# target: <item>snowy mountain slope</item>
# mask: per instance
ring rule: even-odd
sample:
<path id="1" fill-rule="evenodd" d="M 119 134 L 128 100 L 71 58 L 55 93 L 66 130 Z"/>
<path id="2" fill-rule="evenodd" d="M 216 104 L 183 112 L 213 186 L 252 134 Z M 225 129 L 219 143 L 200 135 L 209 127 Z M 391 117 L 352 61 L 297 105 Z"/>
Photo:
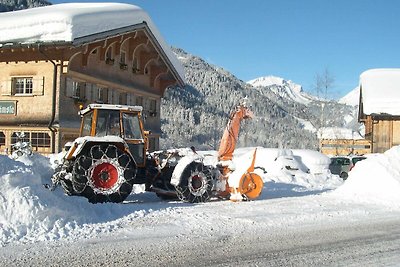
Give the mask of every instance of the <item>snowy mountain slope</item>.
<path id="1" fill-rule="evenodd" d="M 280 95 L 281 97 L 285 97 L 299 103 L 306 105 L 315 98 L 312 97 L 306 93 L 302 91 L 302 86 L 295 83 L 291 81 L 287 81 L 282 78 L 274 76 L 264 76 L 266 77 L 261 77 L 248 81 L 247 83 L 259 89 L 259 90 L 263 90 L 267 89 L 271 90 L 276 94 Z"/>
<path id="2" fill-rule="evenodd" d="M 167 90 L 161 106 L 162 130 L 161 147 L 186 146 L 194 145 L 205 149 L 216 149 L 218 145 L 231 110 L 243 97 L 248 97 L 248 102 L 251 106 L 256 118 L 252 120 L 245 121 L 240 130 L 238 146 L 260 146 L 287 148 L 316 148 L 318 143 L 316 132 L 321 126 L 357 128 L 353 108 L 335 101 L 322 101 L 301 91 L 301 86 L 277 77 L 270 76 L 253 82 L 257 87 L 242 81 L 222 68 L 210 64 L 198 57 L 190 54 L 181 49 L 174 49 L 175 54 L 184 66 L 187 84 L 184 88 L 171 88 Z M 266 84 L 269 87 L 261 87 Z"/>

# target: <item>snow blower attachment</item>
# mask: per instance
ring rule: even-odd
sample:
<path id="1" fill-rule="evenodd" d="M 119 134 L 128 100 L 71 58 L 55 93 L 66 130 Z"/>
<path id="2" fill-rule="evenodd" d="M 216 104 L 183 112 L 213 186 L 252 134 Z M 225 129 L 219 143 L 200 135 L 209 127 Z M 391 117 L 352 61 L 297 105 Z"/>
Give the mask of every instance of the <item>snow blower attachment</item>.
<path id="1" fill-rule="evenodd" d="M 91 203 L 114 202 L 123 202 L 132 191 L 133 184 L 145 184 L 146 190 L 155 192 L 161 198 L 179 197 L 182 201 L 191 202 L 206 202 L 212 197 L 229 198 L 233 200 L 256 199 L 260 194 L 264 185 L 261 177 L 254 173 L 255 150 L 251 165 L 239 178 L 230 179 L 232 172 L 229 167 L 232 163 L 233 153 L 237 141 L 241 119 L 253 117 L 251 112 L 244 103 L 237 106 L 231 115 L 220 145 L 218 156 L 219 162 L 217 166 L 205 165 L 203 157 L 197 154 L 194 148 L 186 151 L 178 150 L 161 151 L 148 153 L 147 148 L 147 136 L 149 132 L 144 131 L 141 115 L 142 107 L 134 106 L 99 104 L 91 104 L 85 109 L 79 112 L 82 118 L 81 124 L 80 137 L 71 143 L 67 143 L 62 163 L 57 167 L 52 179 L 52 189 L 61 184 L 67 195 L 82 196 L 87 198 Z"/>

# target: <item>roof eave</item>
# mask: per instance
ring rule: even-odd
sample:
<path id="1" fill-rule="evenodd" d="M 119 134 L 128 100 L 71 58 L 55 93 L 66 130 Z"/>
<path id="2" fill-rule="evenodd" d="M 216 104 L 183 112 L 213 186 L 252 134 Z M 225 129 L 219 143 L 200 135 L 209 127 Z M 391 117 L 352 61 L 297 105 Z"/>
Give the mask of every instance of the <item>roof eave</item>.
<path id="1" fill-rule="evenodd" d="M 141 23 L 132 25 L 124 27 L 98 33 L 77 38 L 75 38 L 72 42 L 73 45 L 78 46 L 91 42 L 104 39 L 113 36 L 117 36 L 126 33 L 138 30 L 145 30 L 151 40 L 155 46 L 156 50 L 160 54 L 171 71 L 175 79 L 182 88 L 185 84 L 184 77 L 181 77 L 178 70 L 177 70 L 167 54 L 165 52 L 161 45 L 150 29 L 145 21 Z"/>

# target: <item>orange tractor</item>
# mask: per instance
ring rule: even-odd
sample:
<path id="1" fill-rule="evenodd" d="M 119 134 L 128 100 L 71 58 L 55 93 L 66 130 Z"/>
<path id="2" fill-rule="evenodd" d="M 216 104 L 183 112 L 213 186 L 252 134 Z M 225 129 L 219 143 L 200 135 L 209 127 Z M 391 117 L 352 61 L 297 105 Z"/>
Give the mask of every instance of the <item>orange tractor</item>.
<path id="1" fill-rule="evenodd" d="M 241 120 L 251 117 L 252 113 L 245 104 L 238 105 L 232 113 L 229 120 L 222 139 L 218 154 L 218 166 L 204 165 L 204 158 L 193 149 L 184 155 L 178 150 L 172 150 L 147 153 L 147 133 L 143 128 L 142 115 L 142 107 L 134 106 L 99 104 L 91 104 L 85 109 L 80 111 L 81 121 L 80 137 L 71 143 L 67 144 L 62 162 L 57 168 L 52 178 L 52 189 L 61 184 L 66 194 L 86 197 L 91 203 L 114 202 L 123 202 L 131 192 L 133 184 L 146 184 L 146 191 L 152 191 L 161 197 L 177 197 L 186 202 L 206 202 L 212 197 L 222 197 L 234 200 L 249 199 L 256 199 L 260 194 L 263 187 L 263 182 L 260 176 L 254 173 L 255 151 L 249 168 L 239 175 L 233 175 L 230 167 L 239 131 Z"/>

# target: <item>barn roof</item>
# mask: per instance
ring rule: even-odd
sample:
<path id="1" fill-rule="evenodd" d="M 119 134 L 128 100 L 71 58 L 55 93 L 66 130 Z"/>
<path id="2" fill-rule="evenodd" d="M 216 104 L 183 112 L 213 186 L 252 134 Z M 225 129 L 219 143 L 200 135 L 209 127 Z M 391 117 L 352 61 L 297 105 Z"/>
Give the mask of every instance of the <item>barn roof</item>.
<path id="1" fill-rule="evenodd" d="M 371 69 L 364 72 L 360 75 L 360 82 L 362 111 L 364 115 L 385 115 L 400 116 L 400 69 Z"/>
<path id="2" fill-rule="evenodd" d="M 123 32 L 138 25 L 143 25 L 148 28 L 151 34 L 163 51 L 175 70 L 179 75 L 182 81 L 184 81 L 184 74 L 183 67 L 164 40 L 156 27 L 146 12 L 139 7 L 134 5 L 118 3 L 66 3 L 17 11 L 0 13 L 0 48 L 7 45 L 41 43 L 51 43 L 68 42 L 74 45 L 78 45 L 83 41 L 90 41 L 94 38 L 98 38 L 101 34 L 110 32 L 115 33 Z"/>

